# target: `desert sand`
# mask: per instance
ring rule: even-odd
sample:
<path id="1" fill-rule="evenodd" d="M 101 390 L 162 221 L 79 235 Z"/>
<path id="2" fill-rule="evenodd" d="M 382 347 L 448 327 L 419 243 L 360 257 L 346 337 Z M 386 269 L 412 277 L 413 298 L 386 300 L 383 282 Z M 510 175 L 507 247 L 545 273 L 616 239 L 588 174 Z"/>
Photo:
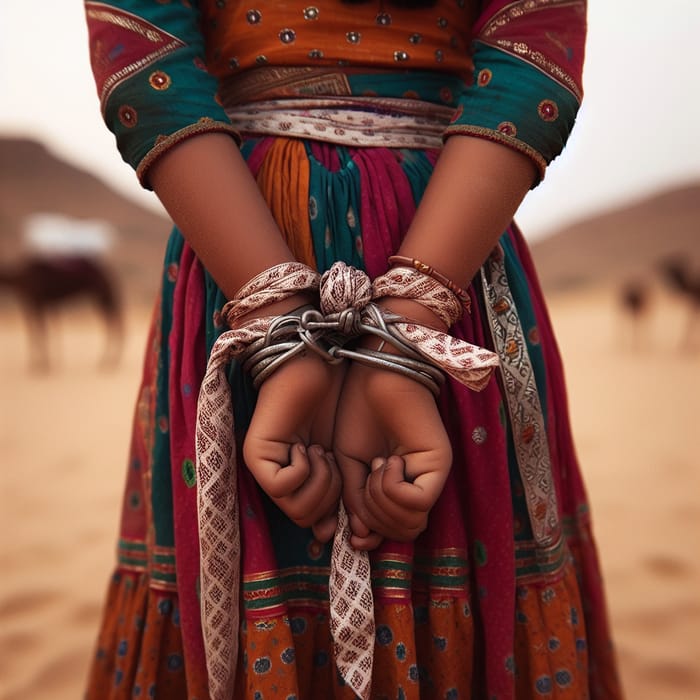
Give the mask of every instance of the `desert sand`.
<path id="1" fill-rule="evenodd" d="M 700 431 L 700 354 L 680 347 L 688 309 L 661 292 L 635 337 L 609 290 L 597 289 L 552 297 L 551 310 L 565 359 L 576 440 L 590 495 L 623 679 L 630 700 L 697 700 L 700 696 L 700 463 L 697 448 Z M 148 310 L 135 309 L 128 312 L 128 339 L 120 367 L 109 373 L 96 369 L 103 338 L 96 320 L 89 312 L 57 318 L 52 328 L 54 368 L 46 375 L 31 374 L 27 368 L 27 344 L 19 312 L 9 303 L 0 308 L 0 451 L 3 462 L 0 522 L 0 700 L 72 700 L 80 697 L 113 558 L 132 406 L 137 388 Z"/>

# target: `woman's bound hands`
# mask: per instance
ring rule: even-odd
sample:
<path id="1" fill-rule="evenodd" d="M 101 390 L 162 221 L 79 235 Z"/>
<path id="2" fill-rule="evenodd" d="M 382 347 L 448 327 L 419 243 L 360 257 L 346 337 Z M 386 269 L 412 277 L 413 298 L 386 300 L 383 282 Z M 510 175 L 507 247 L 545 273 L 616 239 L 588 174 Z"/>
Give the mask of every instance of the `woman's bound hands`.
<path id="1" fill-rule="evenodd" d="M 261 386 L 256 407 L 243 446 L 245 462 L 261 487 L 289 518 L 301 527 L 310 527 L 319 541 L 329 541 L 334 534 L 341 489 L 353 533 L 351 542 L 357 549 L 373 549 L 385 538 L 412 541 L 425 529 L 429 512 L 442 491 L 451 463 L 451 447 L 432 393 L 416 381 L 396 373 L 353 363 L 346 372 L 346 365 L 331 365 L 311 352 L 282 364 Z M 394 312 L 407 312 L 401 301 L 388 304 Z M 413 316 L 427 313 L 411 301 Z M 431 313 L 427 325 L 437 325 Z"/>
<path id="2" fill-rule="evenodd" d="M 311 527 L 315 537 L 323 543 L 333 538 L 341 489 L 353 534 L 351 544 L 358 549 L 373 549 L 385 538 L 403 541 L 414 540 L 426 527 L 429 512 L 442 491 L 451 463 L 452 449 L 431 391 L 413 380 L 393 372 L 354 364 L 345 372 L 344 366 L 331 366 L 315 356 L 299 357 L 280 367 L 261 387 L 255 411 L 243 445 L 244 460 L 259 485 L 286 515 L 300 527 Z"/>
<path id="3" fill-rule="evenodd" d="M 255 409 L 243 445 L 243 456 L 248 468 L 260 486 L 284 513 L 300 527 L 310 527 L 318 541 L 325 542 L 331 539 L 335 531 L 341 487 L 341 477 L 331 451 L 335 416 L 345 370 L 345 364 L 331 365 L 311 351 L 285 362 L 260 387 Z M 255 316 L 283 314 L 312 301 L 308 295 L 299 295 L 263 308 Z M 252 313 L 243 320 L 254 317 Z"/>
<path id="4" fill-rule="evenodd" d="M 334 450 L 343 480 L 343 500 L 348 514 L 352 532 L 351 543 L 356 549 L 373 549 L 385 538 L 401 541 L 413 541 L 427 526 L 429 512 L 439 496 L 449 473 L 452 459 L 451 446 L 434 398 L 429 390 L 414 380 L 390 371 L 353 364 L 347 372 L 338 409 L 334 438 Z"/>
<path id="5" fill-rule="evenodd" d="M 341 487 L 341 477 L 331 451 L 335 413 L 344 374 L 344 365 L 330 365 L 314 354 L 291 359 L 273 373 L 261 386 L 255 410 L 243 444 L 243 453 L 246 464 L 260 486 L 285 514 L 299 526 L 312 528 L 315 537 L 322 542 L 330 541 L 335 531 Z"/>
<path id="6" fill-rule="evenodd" d="M 340 399 L 334 435 L 334 449 L 343 479 L 343 498 L 352 531 L 351 544 L 358 549 L 373 549 L 385 538 L 401 541 L 412 541 L 427 527 L 429 512 L 441 493 L 450 470 L 452 459 L 452 449 L 434 397 L 426 387 L 414 380 L 397 373 L 353 363 L 347 372 Z M 434 313 L 416 301 L 399 298 L 387 298 L 377 301 L 384 310 L 413 319 L 419 323 L 444 331 L 446 326 Z M 376 339 L 363 339 L 362 345 L 376 346 Z M 394 347 L 386 345 L 384 352 L 398 352 Z"/>

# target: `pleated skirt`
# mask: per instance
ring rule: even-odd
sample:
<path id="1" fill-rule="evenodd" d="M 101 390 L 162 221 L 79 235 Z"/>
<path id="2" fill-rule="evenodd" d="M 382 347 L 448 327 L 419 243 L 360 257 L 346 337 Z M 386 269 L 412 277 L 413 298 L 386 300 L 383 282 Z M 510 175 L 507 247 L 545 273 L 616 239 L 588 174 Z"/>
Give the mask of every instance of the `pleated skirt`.
<path id="1" fill-rule="evenodd" d="M 500 239 L 504 268 L 539 396 L 558 507 L 559 535 L 545 546 L 535 540 L 517 455 L 517 441 L 525 438 L 513 430 L 504 384 L 498 374 L 478 394 L 448 380 L 438 401 L 453 446 L 454 460 L 445 489 L 430 515 L 429 528 L 413 543 L 384 542 L 371 556 L 376 628 L 372 697 L 377 699 L 520 700 L 538 698 L 615 700 L 621 697 L 606 617 L 605 602 L 584 487 L 572 442 L 561 362 L 545 306 L 524 239 L 513 224 Z M 161 286 L 145 354 L 142 381 L 136 403 L 115 572 L 110 582 L 86 697 L 97 700 L 138 697 L 201 700 L 208 698 L 198 594 L 199 578 L 194 431 L 198 390 L 214 340 L 225 330 L 220 311 L 226 300 L 177 229 L 167 244 Z M 373 278 L 386 270 L 388 256 L 397 250 L 439 155 L 437 151 L 345 147 L 293 139 L 267 137 L 246 139 L 241 149 L 295 257 L 323 271 L 338 259 L 363 269 Z M 235 700 L 317 700 L 354 698 L 335 669 L 328 617 L 329 546 L 315 541 L 310 531 L 296 527 L 274 506 L 243 467 L 238 469 L 242 550 L 241 629 Z M 494 348 L 483 289 L 477 277 L 470 288 L 473 309 L 450 332 L 475 344 Z M 255 392 L 235 362 L 230 371 L 238 449 L 255 405 Z M 479 173 L 465 173 L 465 185 Z"/>

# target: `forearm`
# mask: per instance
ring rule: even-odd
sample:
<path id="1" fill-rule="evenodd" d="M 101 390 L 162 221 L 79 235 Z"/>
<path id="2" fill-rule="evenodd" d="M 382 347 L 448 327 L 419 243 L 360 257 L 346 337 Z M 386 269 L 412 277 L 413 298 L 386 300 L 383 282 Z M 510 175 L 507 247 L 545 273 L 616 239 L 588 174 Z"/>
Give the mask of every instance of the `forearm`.
<path id="1" fill-rule="evenodd" d="M 398 255 L 417 259 L 431 266 L 460 286 L 466 287 L 495 245 L 531 186 L 536 174 L 535 166 L 529 158 L 505 146 L 482 139 L 465 136 L 452 136 L 447 140 L 410 227 L 398 251 Z M 399 299 L 387 300 L 386 306 L 392 310 L 433 326 L 440 327 L 437 317 L 418 303 Z"/>
<path id="2" fill-rule="evenodd" d="M 231 298 L 240 287 L 258 273 L 276 264 L 294 259 L 238 148 L 230 137 L 220 134 L 205 134 L 185 141 L 169 151 L 151 167 L 150 183 L 171 217 L 206 268 L 227 297 Z"/>
<path id="3" fill-rule="evenodd" d="M 206 134 L 186 141 L 169 151 L 152 167 L 150 180 L 155 191 L 174 221 L 229 299 L 238 288 L 260 271 L 293 258 L 258 188 L 234 142 L 224 134 Z M 499 238 L 531 185 L 535 169 L 528 158 L 504 146 L 468 136 L 453 136 L 447 141 L 416 214 L 398 254 L 422 260 L 463 286 L 467 285 Z"/>
<path id="4" fill-rule="evenodd" d="M 465 136 L 452 136 L 447 141 L 412 223 L 397 254 L 418 259 L 428 263 L 461 286 L 467 286 L 508 225 L 535 178 L 535 168 L 529 158 L 507 147 L 482 139 Z"/>

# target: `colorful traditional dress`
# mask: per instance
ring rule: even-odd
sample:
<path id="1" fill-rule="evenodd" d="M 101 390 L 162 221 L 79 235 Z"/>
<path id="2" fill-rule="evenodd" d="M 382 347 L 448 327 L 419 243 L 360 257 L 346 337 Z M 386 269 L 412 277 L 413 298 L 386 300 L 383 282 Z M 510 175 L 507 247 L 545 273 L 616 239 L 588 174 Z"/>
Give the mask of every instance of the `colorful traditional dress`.
<path id="1" fill-rule="evenodd" d="M 384 272 L 414 214 L 445 138 L 459 133 L 493 140 L 530 156 L 541 174 L 565 144 L 580 101 L 585 21 L 585 0 L 439 0 L 431 6 L 408 10 L 388 2 L 343 3 L 338 0 L 201 0 L 114 0 L 85 3 L 93 67 L 104 116 L 124 156 L 147 187 L 150 165 L 173 145 L 202 132 L 226 132 L 236 139 L 296 259 L 325 271 L 337 259 L 366 270 L 372 278 Z M 438 400 L 455 453 L 451 473 L 426 530 L 413 544 L 385 542 L 371 556 L 376 629 L 372 697 L 404 699 L 620 698 L 585 495 L 571 439 L 561 363 L 528 251 L 516 227 L 511 225 L 471 286 L 472 311 L 451 329 L 453 335 L 499 352 L 502 368 L 481 393 L 448 381 Z M 177 229 L 167 244 L 161 291 L 150 334 L 134 423 L 118 555 L 89 681 L 88 698 L 158 697 L 218 700 L 209 682 L 201 620 L 194 433 L 197 397 L 210 349 L 224 329 L 220 311 L 226 300 Z M 242 552 L 240 649 L 234 698 L 244 700 L 353 698 L 335 669 L 328 615 L 329 548 L 292 523 L 273 505 L 243 466 L 238 471 Z M 256 398 L 247 377 L 234 362 L 229 373 L 239 447 Z M 480 173 L 464 172 L 465 186 Z"/>

